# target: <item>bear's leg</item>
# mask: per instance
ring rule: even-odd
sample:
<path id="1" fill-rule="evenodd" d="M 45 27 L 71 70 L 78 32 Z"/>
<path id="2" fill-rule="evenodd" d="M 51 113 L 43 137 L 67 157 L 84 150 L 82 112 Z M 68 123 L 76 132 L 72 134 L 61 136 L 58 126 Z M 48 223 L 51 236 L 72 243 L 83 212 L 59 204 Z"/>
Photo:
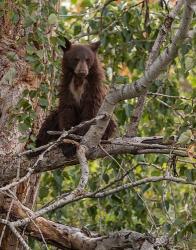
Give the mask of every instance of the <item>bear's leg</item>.
<path id="1" fill-rule="evenodd" d="M 57 111 L 53 111 L 45 120 L 38 134 L 36 141 L 36 147 L 41 147 L 39 146 L 45 145 L 51 141 L 56 139 L 56 137 L 47 133 L 47 131 L 57 131 L 59 130 L 58 121 L 58 113 Z"/>
<path id="2" fill-rule="evenodd" d="M 58 113 L 59 129 L 67 131 L 78 124 L 79 124 L 79 120 L 75 110 L 73 106 L 66 106 Z M 59 146 L 62 150 L 63 153 L 66 158 L 69 158 L 74 156 L 76 152 L 76 145 L 75 145 L 71 143 L 61 143 Z"/>

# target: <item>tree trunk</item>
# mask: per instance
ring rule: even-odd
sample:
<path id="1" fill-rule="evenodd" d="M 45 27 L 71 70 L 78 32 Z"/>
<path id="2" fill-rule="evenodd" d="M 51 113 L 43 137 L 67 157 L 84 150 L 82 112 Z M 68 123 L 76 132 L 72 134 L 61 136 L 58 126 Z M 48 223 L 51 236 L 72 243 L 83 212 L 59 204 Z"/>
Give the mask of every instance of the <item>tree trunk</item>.
<path id="1" fill-rule="evenodd" d="M 7 1 L 7 7 L 3 15 L 0 19 L 0 24 L 1 28 L 0 35 L 0 153 L 1 159 L 10 158 L 10 164 L 17 164 L 18 168 L 18 180 L 20 177 L 20 162 L 11 162 L 12 155 L 21 152 L 24 148 L 24 143 L 19 142 L 22 135 L 18 128 L 19 123 L 16 119 L 15 112 L 16 114 L 16 106 L 18 102 L 22 97 L 22 94 L 25 89 L 35 88 L 39 85 L 40 79 L 33 74 L 30 67 L 25 60 L 25 46 L 24 42 L 20 42 L 20 38 L 22 37 L 24 30 L 22 30 L 20 21 L 15 25 L 11 24 L 8 14 L 8 9 L 15 9 L 14 3 L 11 1 Z M 22 183 L 12 190 L 12 191 L 22 203 L 31 208 L 33 207 L 39 183 L 39 175 L 36 174 L 31 176 L 26 183 Z M 1 225 L 0 228 L 0 243 L 1 241 L 0 249 L 6 250 L 19 249 L 23 249 L 18 243 L 16 237 L 8 230 Z M 8 196 L 2 193 L 0 195 L 0 211 L 2 211 L 1 206 L 4 201 Z M 9 211 L 6 213 L 1 213 L 0 217 L 5 218 L 9 216 Z M 34 128 L 36 131 L 37 124 L 35 124 Z M 27 136 L 33 131 L 28 131 Z M 11 209 L 12 203 L 11 202 L 10 207 Z"/>

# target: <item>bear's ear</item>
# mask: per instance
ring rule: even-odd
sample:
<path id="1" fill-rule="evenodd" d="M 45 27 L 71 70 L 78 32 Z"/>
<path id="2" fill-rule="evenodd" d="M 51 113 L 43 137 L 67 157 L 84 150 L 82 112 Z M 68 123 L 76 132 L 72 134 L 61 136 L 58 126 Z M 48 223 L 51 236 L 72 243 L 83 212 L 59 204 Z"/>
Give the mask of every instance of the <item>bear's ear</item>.
<path id="1" fill-rule="evenodd" d="M 98 41 L 90 44 L 89 45 L 92 50 L 92 51 L 96 52 L 98 49 L 101 43 L 102 42 Z"/>
<path id="2" fill-rule="evenodd" d="M 64 38 L 65 42 L 65 46 L 60 45 L 59 47 L 65 52 L 69 50 L 70 49 L 72 45 L 70 41 L 66 38 Z"/>

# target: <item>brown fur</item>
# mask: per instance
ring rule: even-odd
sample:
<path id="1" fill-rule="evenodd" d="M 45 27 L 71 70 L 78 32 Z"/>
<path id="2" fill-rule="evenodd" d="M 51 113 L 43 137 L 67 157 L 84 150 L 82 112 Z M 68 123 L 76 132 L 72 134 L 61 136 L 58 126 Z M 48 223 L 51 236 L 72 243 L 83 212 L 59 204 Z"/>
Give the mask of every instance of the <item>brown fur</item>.
<path id="1" fill-rule="evenodd" d="M 56 110 L 47 117 L 41 128 L 37 138 L 36 146 L 40 146 L 46 144 L 50 141 L 56 139 L 52 136 L 47 134 L 47 130 L 67 130 L 83 121 L 88 120 L 96 116 L 99 109 L 106 94 L 106 86 L 103 85 L 104 76 L 104 72 L 99 61 L 96 52 L 100 43 L 94 43 L 90 45 L 73 45 L 66 39 L 66 47 L 62 47 L 64 54 L 62 62 L 62 70 L 63 74 L 59 94 L 59 104 Z M 106 139 L 110 138 L 115 129 L 116 126 L 113 120 L 111 120 L 102 139 Z M 87 132 L 88 128 L 79 130 L 78 134 L 83 135 Z"/>

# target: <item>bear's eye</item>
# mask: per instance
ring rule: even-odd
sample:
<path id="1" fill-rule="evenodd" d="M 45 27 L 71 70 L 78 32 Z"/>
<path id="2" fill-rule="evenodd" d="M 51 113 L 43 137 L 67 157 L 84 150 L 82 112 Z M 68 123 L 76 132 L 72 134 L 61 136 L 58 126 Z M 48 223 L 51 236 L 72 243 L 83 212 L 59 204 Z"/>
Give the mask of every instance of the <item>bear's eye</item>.
<path id="1" fill-rule="evenodd" d="M 90 64 L 90 58 L 86 58 L 87 65 L 88 64 Z"/>
<path id="2" fill-rule="evenodd" d="M 79 62 L 80 58 L 79 60 L 79 57 L 78 57 L 74 58 L 75 63 L 76 62 Z"/>

